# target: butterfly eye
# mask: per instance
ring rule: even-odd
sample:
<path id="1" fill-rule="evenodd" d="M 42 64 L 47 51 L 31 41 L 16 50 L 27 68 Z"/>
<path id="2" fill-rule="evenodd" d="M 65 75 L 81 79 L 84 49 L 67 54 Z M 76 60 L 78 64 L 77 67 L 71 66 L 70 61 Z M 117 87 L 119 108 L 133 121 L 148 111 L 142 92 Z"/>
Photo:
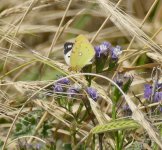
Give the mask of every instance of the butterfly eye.
<path id="1" fill-rule="evenodd" d="M 66 46 L 70 49 L 71 47 L 72 49 L 72 45 L 71 45 Z"/>

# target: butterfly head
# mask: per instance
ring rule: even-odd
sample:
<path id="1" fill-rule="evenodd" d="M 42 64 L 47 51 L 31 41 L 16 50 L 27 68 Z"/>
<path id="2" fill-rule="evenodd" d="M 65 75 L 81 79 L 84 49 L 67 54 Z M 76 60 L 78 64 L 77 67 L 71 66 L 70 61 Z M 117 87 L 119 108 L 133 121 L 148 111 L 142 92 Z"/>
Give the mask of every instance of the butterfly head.
<path id="1" fill-rule="evenodd" d="M 73 43 L 71 42 L 66 42 L 64 45 L 64 58 L 67 64 L 70 66 L 70 60 L 71 52 L 73 47 Z"/>

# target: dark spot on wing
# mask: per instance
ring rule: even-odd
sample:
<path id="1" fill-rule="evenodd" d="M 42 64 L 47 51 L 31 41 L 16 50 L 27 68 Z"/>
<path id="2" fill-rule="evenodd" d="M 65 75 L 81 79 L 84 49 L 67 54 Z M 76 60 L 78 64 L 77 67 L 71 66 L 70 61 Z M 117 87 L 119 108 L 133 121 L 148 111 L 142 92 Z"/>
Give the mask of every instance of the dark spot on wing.
<path id="1" fill-rule="evenodd" d="M 66 54 L 70 51 L 72 50 L 74 43 L 70 42 L 66 42 L 64 45 L 64 54 Z"/>

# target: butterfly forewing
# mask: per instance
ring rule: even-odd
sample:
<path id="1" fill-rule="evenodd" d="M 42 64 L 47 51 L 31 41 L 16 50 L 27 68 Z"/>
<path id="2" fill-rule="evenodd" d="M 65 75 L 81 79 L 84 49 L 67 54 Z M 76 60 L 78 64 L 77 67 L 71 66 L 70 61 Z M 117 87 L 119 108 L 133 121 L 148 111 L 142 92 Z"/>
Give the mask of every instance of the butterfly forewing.
<path id="1" fill-rule="evenodd" d="M 95 51 L 93 47 L 85 36 L 81 35 L 79 35 L 76 39 L 73 47 L 70 59 L 70 65 L 73 70 L 74 67 L 74 70 L 81 70 L 84 66 L 88 64 L 94 56 L 95 55 Z"/>

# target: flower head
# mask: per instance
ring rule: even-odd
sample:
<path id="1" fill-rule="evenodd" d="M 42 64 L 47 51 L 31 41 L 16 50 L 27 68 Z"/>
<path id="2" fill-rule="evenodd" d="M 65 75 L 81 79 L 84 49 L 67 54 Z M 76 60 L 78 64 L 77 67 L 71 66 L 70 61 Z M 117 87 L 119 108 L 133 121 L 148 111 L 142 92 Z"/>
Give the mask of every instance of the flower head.
<path id="1" fill-rule="evenodd" d="M 119 47 L 118 44 L 116 47 L 112 47 L 110 50 L 111 56 L 111 58 L 117 60 L 115 59 L 119 59 L 117 58 L 122 54 L 122 50 L 120 45 Z"/>
<path id="2" fill-rule="evenodd" d="M 134 76 L 126 73 L 125 74 L 121 73 L 117 73 L 117 74 L 114 81 L 115 81 L 118 86 L 121 87 L 128 83 L 128 81 L 130 85 L 131 84 L 133 80 Z"/>
<path id="3" fill-rule="evenodd" d="M 124 80 L 123 79 L 123 74 L 119 73 L 117 73 L 115 78 L 114 81 L 119 87 L 122 87 L 123 85 Z"/>
<path id="4" fill-rule="evenodd" d="M 124 114 L 128 116 L 129 116 L 133 113 L 132 112 L 128 104 L 125 104 L 123 107 Z"/>
<path id="5" fill-rule="evenodd" d="M 162 92 L 156 92 L 155 94 L 154 101 L 157 102 L 158 102 L 162 100 Z"/>
<path id="6" fill-rule="evenodd" d="M 63 92 L 63 89 L 61 85 L 59 84 L 55 84 L 53 87 L 54 92 Z"/>
<path id="7" fill-rule="evenodd" d="M 130 110 L 130 109 L 129 105 L 125 104 L 123 107 L 124 112 L 125 111 Z"/>
<path id="8" fill-rule="evenodd" d="M 87 90 L 86 90 L 90 97 L 95 101 L 97 101 L 97 99 L 99 96 L 96 89 L 92 88 L 93 87 L 88 87 Z"/>
<path id="9" fill-rule="evenodd" d="M 57 83 L 62 84 L 69 84 L 70 82 L 71 81 L 67 78 L 63 78 L 65 79 L 62 79 L 58 81 L 57 82 Z"/>
<path id="10" fill-rule="evenodd" d="M 104 42 L 99 45 L 94 47 L 94 48 L 96 52 L 96 56 L 99 57 L 102 55 L 100 54 L 108 55 L 109 49 L 111 46 L 112 45 L 108 42 Z"/>
<path id="11" fill-rule="evenodd" d="M 67 91 L 69 97 L 74 97 L 78 92 L 79 94 L 79 92 L 78 88 L 74 87 L 70 87 Z"/>
<path id="12" fill-rule="evenodd" d="M 121 87 L 123 86 L 123 80 L 122 79 L 118 79 L 115 81 L 118 86 Z"/>
<path id="13" fill-rule="evenodd" d="M 152 93 L 152 86 L 149 84 L 145 84 L 144 87 L 144 98 L 149 99 Z"/>

